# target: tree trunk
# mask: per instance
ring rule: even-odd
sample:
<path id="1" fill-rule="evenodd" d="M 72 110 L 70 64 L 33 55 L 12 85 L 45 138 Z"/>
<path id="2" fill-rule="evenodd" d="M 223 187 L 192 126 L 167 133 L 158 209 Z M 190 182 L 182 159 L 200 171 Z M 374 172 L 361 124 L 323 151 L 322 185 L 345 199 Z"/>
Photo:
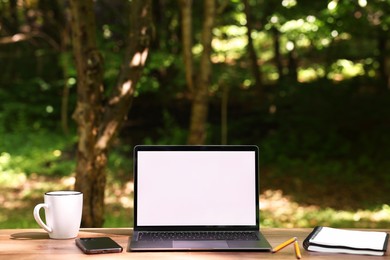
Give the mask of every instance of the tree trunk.
<path id="1" fill-rule="evenodd" d="M 212 37 L 212 30 L 214 25 L 215 13 L 215 0 L 204 0 L 204 18 L 202 32 L 201 43 L 203 47 L 203 51 L 201 57 L 199 72 L 194 93 L 192 104 L 190 123 L 190 129 L 188 141 L 188 144 L 204 144 L 206 137 L 206 127 L 208 112 L 208 88 L 210 84 L 211 72 L 211 62 L 210 57 L 212 49 L 211 45 Z"/>
<path id="2" fill-rule="evenodd" d="M 19 30 L 19 22 L 17 6 L 17 1 L 15 0 L 11 0 L 9 1 L 9 5 L 10 19 L 11 17 L 9 24 L 10 28 L 9 28 L 11 33 L 17 33 Z"/>
<path id="3" fill-rule="evenodd" d="M 388 58 L 388 55 L 386 55 L 387 45 L 388 41 L 386 35 L 386 33 L 380 30 L 378 35 L 377 46 L 378 46 L 379 54 L 377 57 L 378 62 L 379 66 L 378 68 L 379 76 L 382 83 L 383 81 L 383 86 L 379 91 L 385 90 L 389 90 L 390 88 L 390 82 L 389 71 L 387 62 Z"/>
<path id="4" fill-rule="evenodd" d="M 221 107 L 221 143 L 222 145 L 226 145 L 228 142 L 228 107 L 229 89 L 229 85 L 224 82 L 223 81 L 221 85 L 220 83 L 220 87 L 222 88 Z"/>
<path id="5" fill-rule="evenodd" d="M 192 36 L 192 0 L 179 0 L 181 13 L 181 30 L 182 34 L 183 52 L 183 58 L 185 67 L 186 77 L 187 86 L 190 92 L 192 93 L 194 89 L 193 78 L 193 68 L 192 49 L 193 45 Z"/>
<path id="6" fill-rule="evenodd" d="M 75 189 L 84 193 L 82 227 L 101 227 L 104 222 L 104 196 L 106 181 L 105 168 L 107 164 L 108 148 L 126 116 L 131 103 L 135 87 L 139 79 L 148 54 L 148 47 L 150 43 L 151 27 L 151 0 L 131 0 L 130 18 L 131 26 L 128 38 L 129 43 L 116 87 L 107 105 L 103 106 L 102 94 L 103 90 L 103 60 L 97 48 L 95 32 L 96 28 L 93 4 L 93 0 L 80 1 L 70 0 L 73 50 L 75 58 L 77 73 L 77 106 L 73 116 L 78 125 L 78 132 L 79 138 L 77 155 L 76 178 Z"/>
<path id="7" fill-rule="evenodd" d="M 102 105 L 101 94 L 103 74 L 103 59 L 97 48 L 95 31 L 96 29 L 92 0 L 81 1 L 75 0 L 71 0 L 70 4 L 72 16 L 72 40 L 78 78 L 77 97 L 77 106 L 73 116 L 78 125 L 78 133 L 79 139 L 77 153 L 76 180 L 75 189 L 83 192 L 84 196 L 83 215 L 82 226 L 86 226 L 97 227 L 102 226 L 104 213 L 104 194 L 106 179 L 101 165 L 105 165 L 106 158 L 106 154 L 96 154 L 94 148 L 96 143 L 98 128 L 101 118 Z"/>
<path id="8" fill-rule="evenodd" d="M 273 40 L 274 44 L 274 58 L 279 76 L 278 80 L 279 82 L 283 81 L 284 76 L 283 69 L 283 64 L 281 55 L 280 50 L 280 33 L 277 28 L 273 27 L 271 31 L 272 31 Z"/>
<path id="9" fill-rule="evenodd" d="M 246 16 L 246 22 L 247 32 L 248 44 L 247 46 L 249 54 L 250 64 L 251 62 L 252 71 L 255 81 L 256 92 L 257 92 L 260 103 L 260 104 L 263 103 L 264 99 L 264 93 L 262 81 L 261 69 L 258 63 L 258 59 L 254 46 L 252 36 L 253 26 L 252 17 L 250 11 L 252 9 L 250 5 L 248 0 L 243 0 L 244 4 L 244 12 Z"/>
<path id="10" fill-rule="evenodd" d="M 297 82 L 298 80 L 298 63 L 297 56 L 295 48 L 295 44 L 294 42 L 294 47 L 292 50 L 288 51 L 288 80 L 292 80 L 293 82 Z"/>

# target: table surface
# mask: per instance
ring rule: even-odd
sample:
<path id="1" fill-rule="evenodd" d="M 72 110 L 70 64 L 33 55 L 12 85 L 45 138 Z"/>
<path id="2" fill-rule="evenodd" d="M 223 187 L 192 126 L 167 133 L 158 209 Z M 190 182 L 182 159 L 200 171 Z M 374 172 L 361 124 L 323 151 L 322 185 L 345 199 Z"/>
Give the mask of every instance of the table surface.
<path id="1" fill-rule="evenodd" d="M 107 228 L 105 229 L 81 229 L 79 233 L 78 237 L 94 237 L 109 236 L 124 248 L 123 253 L 117 253 L 93 255 L 85 255 L 81 251 L 75 244 L 74 239 L 62 240 L 58 240 L 50 239 L 46 232 L 41 229 L 0 229 L 0 259 L 10 260 L 15 259 L 70 259 L 74 260 L 91 258 L 98 259 L 165 259 L 169 260 L 182 259 L 273 259 L 295 259 L 294 247 L 291 245 L 276 253 L 264 252 L 127 252 L 127 246 L 128 240 L 132 233 L 132 228 Z M 302 242 L 311 231 L 313 229 L 301 228 L 284 229 L 278 228 L 261 229 L 262 232 L 273 247 L 292 237 L 297 237 L 299 242 L 303 259 L 390 259 L 390 255 L 380 256 L 371 256 L 308 252 L 302 248 Z M 390 230 L 380 230 L 390 233 Z"/>

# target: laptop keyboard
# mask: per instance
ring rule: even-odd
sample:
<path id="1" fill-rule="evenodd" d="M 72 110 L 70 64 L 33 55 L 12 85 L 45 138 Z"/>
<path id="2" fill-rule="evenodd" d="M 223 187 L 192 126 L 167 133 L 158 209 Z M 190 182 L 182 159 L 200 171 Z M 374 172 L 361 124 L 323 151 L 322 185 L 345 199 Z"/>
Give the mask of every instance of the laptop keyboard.
<path id="1" fill-rule="evenodd" d="M 167 240 L 259 240 L 258 235 L 257 237 L 257 232 L 251 231 L 202 231 L 180 232 L 164 232 L 139 232 L 138 239 L 140 241 L 144 241 Z"/>

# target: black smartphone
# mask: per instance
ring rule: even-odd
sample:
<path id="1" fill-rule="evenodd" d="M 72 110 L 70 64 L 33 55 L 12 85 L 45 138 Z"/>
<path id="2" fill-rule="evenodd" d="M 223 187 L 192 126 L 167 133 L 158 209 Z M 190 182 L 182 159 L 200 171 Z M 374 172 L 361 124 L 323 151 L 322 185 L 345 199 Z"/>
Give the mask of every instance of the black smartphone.
<path id="1" fill-rule="evenodd" d="M 113 240 L 111 238 L 107 237 L 95 237 L 93 238 L 78 238 L 75 240 L 76 244 L 84 253 L 89 254 L 111 253 L 119 253 L 123 251 L 123 248 Z"/>

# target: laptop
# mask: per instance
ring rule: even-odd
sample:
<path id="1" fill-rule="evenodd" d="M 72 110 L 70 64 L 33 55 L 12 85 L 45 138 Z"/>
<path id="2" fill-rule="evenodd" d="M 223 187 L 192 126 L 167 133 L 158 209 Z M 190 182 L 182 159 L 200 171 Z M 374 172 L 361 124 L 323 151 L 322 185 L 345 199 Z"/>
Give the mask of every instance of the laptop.
<path id="1" fill-rule="evenodd" d="M 227 251 L 232 250 L 255 251 L 271 251 L 271 246 L 259 229 L 259 164 L 258 160 L 259 152 L 258 147 L 252 145 L 226 146 L 154 146 L 142 145 L 134 147 L 134 229 L 133 236 L 129 239 L 127 251 L 203 250 L 208 251 L 214 250 Z"/>

